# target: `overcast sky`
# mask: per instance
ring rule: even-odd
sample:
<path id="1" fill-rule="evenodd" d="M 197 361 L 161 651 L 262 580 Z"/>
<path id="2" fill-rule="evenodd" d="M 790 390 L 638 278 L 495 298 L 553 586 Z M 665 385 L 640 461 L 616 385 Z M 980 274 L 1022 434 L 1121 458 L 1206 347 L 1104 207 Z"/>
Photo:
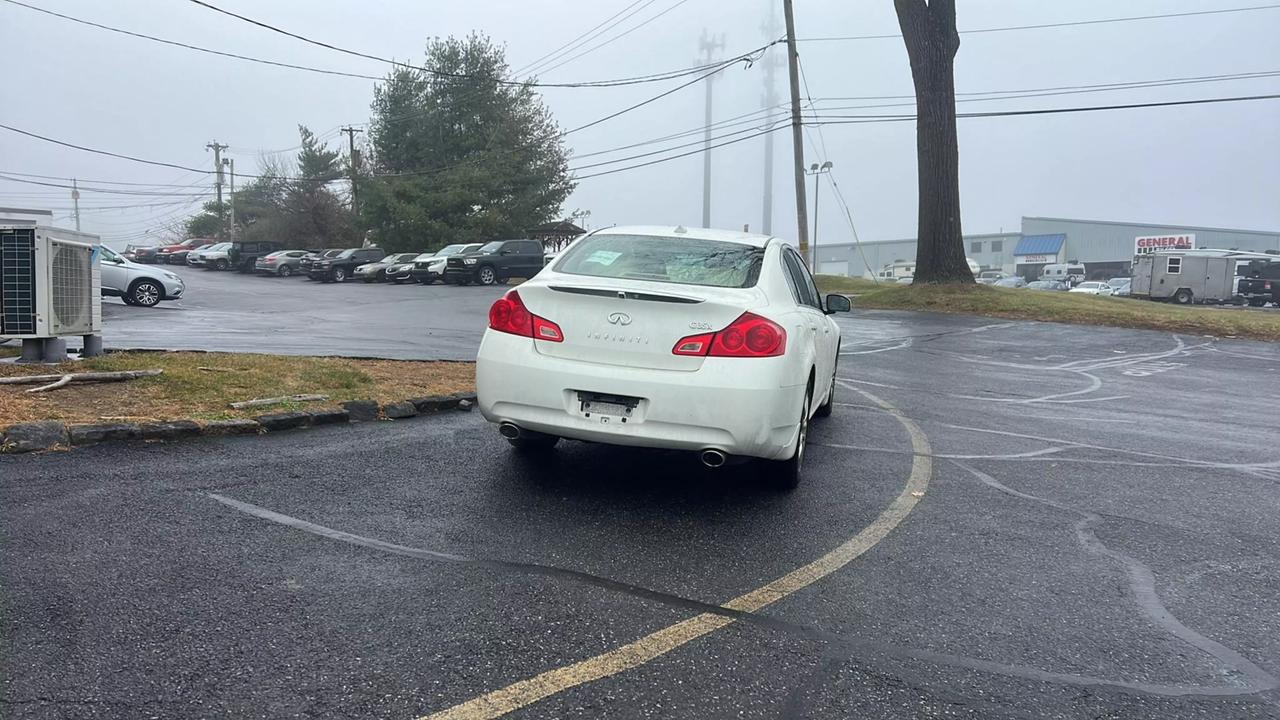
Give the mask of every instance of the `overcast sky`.
<path id="1" fill-rule="evenodd" d="M 375 81 L 314 74 L 203 54 L 90 28 L 0 1 L 0 35 L 4 44 L 2 123 L 81 145 L 193 167 L 211 167 L 210 140 L 228 144 L 241 172 L 254 172 L 260 152 L 296 147 L 299 122 L 338 146 L 340 125 L 367 123 Z M 961 203 L 966 234 L 1017 230 L 1021 216 L 1051 216 L 1280 230 L 1280 99 L 1186 107 L 960 120 Z M 1280 70 L 1280 8 L 1239 13 L 963 35 L 956 65 L 956 89 L 963 93 L 1076 86 Z M 426 38 L 482 31 L 506 46 L 512 68 L 524 67 L 632 4 L 631 0 L 556 3 L 551 0 L 474 0 L 463 2 L 316 0 L 212 0 L 216 5 L 319 40 L 401 60 L 420 60 Z M 565 57 L 569 58 L 664 12 L 642 27 L 539 76 L 545 81 L 573 82 L 642 75 L 695 65 L 702 28 L 723 36 L 727 56 L 767 43 L 762 26 L 770 9 L 781 15 L 781 0 L 646 0 L 637 14 Z M 170 196 L 82 194 L 83 228 L 118 241 L 132 240 L 195 209 L 213 185 L 207 176 L 84 153 L 0 130 L 0 172 L 148 183 L 190 185 L 152 189 Z M 916 217 L 914 123 L 837 124 L 810 130 L 804 162 L 830 160 L 862 240 L 914 237 Z M 305 44 L 180 0 L 24 0 L 32 5 L 136 32 L 278 61 L 380 76 L 389 66 Z M 563 211 L 590 210 L 589 224 L 701 224 L 702 158 L 694 156 L 582 181 Z M 823 100 L 912 94 L 910 71 L 900 38 L 802 43 L 799 53 L 820 114 L 903 113 L 912 108 L 827 109 L 852 105 L 891 104 L 902 100 Z M 962 30 L 1259 5 L 1245 0 L 960 0 L 958 24 Z M 702 127 L 704 87 L 698 84 L 566 139 L 577 154 L 593 153 Z M 713 150 L 713 226 L 759 230 L 762 223 L 763 137 Z M 960 111 L 1034 109 L 1280 93 L 1280 76 L 1267 78 L 1054 96 L 960 103 Z M 797 0 L 798 37 L 894 34 L 898 30 L 891 0 Z M 672 88 L 678 81 L 611 89 L 547 89 L 543 96 L 564 129 L 575 127 Z M 713 84 L 717 121 L 761 109 L 764 66 L 726 69 Z M 774 234 L 795 237 L 790 132 L 784 128 L 775 137 Z M 63 190 L 0 180 L 0 205 L 50 207 L 67 227 L 70 201 Z M 820 188 L 820 241 L 851 240 L 850 225 L 825 182 Z M 617 159 L 697 140 L 696 136 L 573 161 L 574 166 Z M 661 157 L 657 155 L 581 171 L 583 175 Z M 785 68 L 777 72 L 779 99 L 787 97 Z"/>

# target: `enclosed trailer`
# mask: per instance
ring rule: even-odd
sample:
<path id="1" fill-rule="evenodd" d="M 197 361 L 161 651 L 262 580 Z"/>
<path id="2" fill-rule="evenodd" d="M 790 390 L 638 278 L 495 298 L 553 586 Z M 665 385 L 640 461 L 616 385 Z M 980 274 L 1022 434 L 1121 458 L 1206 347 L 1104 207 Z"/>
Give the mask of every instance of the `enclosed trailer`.
<path id="1" fill-rule="evenodd" d="M 1157 252 L 1136 256 L 1134 260 L 1131 288 L 1131 296 L 1154 300 L 1171 300 L 1179 304 L 1231 302 L 1235 300 L 1238 258 L 1229 256 L 1212 256 L 1190 252 Z"/>

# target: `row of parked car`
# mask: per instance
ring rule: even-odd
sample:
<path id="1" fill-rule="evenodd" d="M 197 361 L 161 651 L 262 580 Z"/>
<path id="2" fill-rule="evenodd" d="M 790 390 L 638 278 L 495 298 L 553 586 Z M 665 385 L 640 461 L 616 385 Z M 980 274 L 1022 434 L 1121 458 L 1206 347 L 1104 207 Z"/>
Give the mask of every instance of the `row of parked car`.
<path id="1" fill-rule="evenodd" d="M 1048 291 L 1069 292 L 1079 294 L 1088 294 L 1097 296 L 1126 297 L 1131 295 L 1131 277 L 1115 278 L 1105 281 L 1086 281 L 1073 283 L 1059 280 L 1044 279 L 1029 281 L 1020 276 L 1010 276 L 1003 273 L 996 275 L 985 272 L 976 279 L 978 283 L 999 287 Z"/>
<path id="2" fill-rule="evenodd" d="M 157 264 L 179 264 L 211 270 L 250 272 L 270 276 L 287 277 L 297 274 L 325 282 L 344 282 L 354 277 L 367 282 L 390 282 L 399 284 L 409 282 L 493 285 L 515 277 L 528 278 L 537 273 L 547 261 L 540 241 L 524 239 L 500 240 L 485 243 L 453 244 L 433 252 L 388 253 L 376 247 L 317 249 L 288 249 L 278 242 L 266 241 L 217 242 L 199 239 L 192 239 L 173 245 L 158 247 L 129 247 L 125 256 L 135 262 Z"/>

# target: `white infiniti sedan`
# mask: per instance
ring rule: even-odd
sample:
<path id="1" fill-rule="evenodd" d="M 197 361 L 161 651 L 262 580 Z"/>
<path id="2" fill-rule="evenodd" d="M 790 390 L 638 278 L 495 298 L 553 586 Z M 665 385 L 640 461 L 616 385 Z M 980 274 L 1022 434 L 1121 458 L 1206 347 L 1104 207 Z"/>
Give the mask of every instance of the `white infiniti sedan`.
<path id="1" fill-rule="evenodd" d="M 477 391 L 480 410 L 519 451 L 547 451 L 562 437 L 610 444 L 697 451 L 705 465 L 716 468 L 735 456 L 760 460 L 773 484 L 789 489 L 799 482 L 809 419 L 831 414 L 841 330 L 828 315 L 851 308 L 847 297 L 832 294 L 823 300 L 797 251 L 780 238 L 727 231 L 646 226 L 608 228 L 582 236 L 541 272 L 494 303 L 477 358 Z"/>

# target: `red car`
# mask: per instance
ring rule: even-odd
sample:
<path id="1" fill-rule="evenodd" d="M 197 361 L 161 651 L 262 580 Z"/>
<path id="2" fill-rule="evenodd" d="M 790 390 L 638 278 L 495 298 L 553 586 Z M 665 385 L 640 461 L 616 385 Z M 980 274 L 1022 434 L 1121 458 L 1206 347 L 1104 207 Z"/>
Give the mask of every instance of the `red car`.
<path id="1" fill-rule="evenodd" d="M 214 239 L 206 238 L 191 238 L 180 243 L 161 247 L 156 250 L 154 262 L 168 264 L 185 264 L 187 255 L 190 251 L 218 242 Z"/>

